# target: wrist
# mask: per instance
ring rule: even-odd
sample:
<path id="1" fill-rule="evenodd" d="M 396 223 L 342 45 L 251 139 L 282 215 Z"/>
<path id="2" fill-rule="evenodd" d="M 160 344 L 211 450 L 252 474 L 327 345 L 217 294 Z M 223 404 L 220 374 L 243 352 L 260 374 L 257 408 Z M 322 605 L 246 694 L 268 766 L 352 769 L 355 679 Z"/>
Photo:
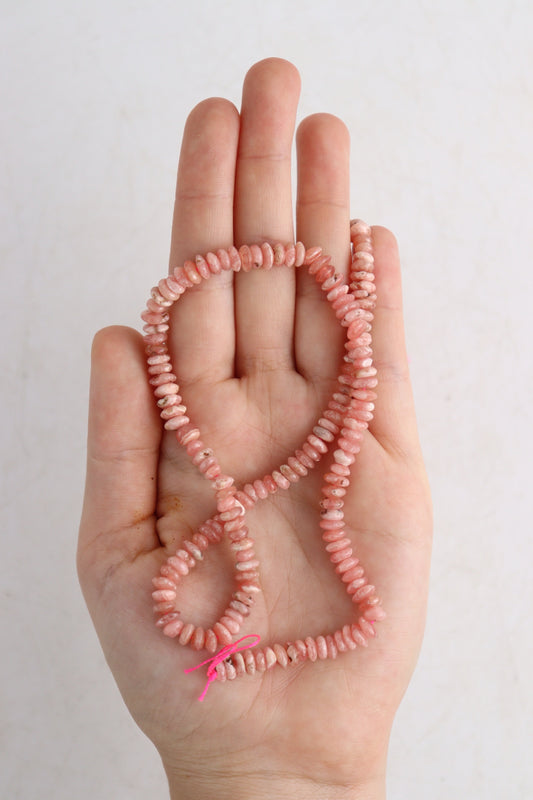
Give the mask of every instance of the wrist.
<path id="1" fill-rule="evenodd" d="M 184 770 L 179 774 L 167 770 L 167 775 L 171 800 L 270 800 L 274 797 L 278 800 L 385 800 L 386 794 L 385 775 L 377 775 L 367 780 L 344 784 L 324 783 L 305 778 L 288 775 L 276 775 L 271 771 L 246 775 L 209 775 L 197 773 L 193 770 Z"/>

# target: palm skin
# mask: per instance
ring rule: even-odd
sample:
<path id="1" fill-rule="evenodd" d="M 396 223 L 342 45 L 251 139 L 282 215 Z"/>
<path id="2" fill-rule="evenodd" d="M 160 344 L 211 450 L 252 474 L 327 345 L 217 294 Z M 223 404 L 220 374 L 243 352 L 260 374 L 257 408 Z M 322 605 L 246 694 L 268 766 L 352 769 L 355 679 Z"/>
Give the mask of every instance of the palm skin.
<path id="1" fill-rule="evenodd" d="M 147 380 L 141 336 L 126 328 L 101 330 L 93 345 L 87 483 L 78 554 L 80 581 L 105 653 L 131 714 L 160 751 L 174 797 L 383 797 L 387 744 L 393 718 L 414 668 L 423 632 L 430 548 L 431 512 L 427 482 L 418 443 L 403 340 L 398 252 L 390 232 L 374 228 L 378 301 L 374 325 L 374 351 L 380 379 L 375 415 L 354 466 L 344 509 L 347 527 L 370 581 L 376 585 L 387 614 L 370 646 L 326 661 L 289 667 L 211 687 L 203 704 L 196 701 L 205 682 L 205 671 L 183 675 L 203 657 L 163 636 L 153 624 L 150 583 L 165 559 L 215 510 L 212 491 L 170 434 L 163 435 Z M 270 272 L 215 276 L 174 305 L 171 318 L 173 362 L 186 404 L 223 468 L 239 485 L 273 471 L 299 446 L 328 403 L 342 359 L 342 330 L 310 277 L 284 268 Z M 245 81 L 241 115 L 225 100 L 206 101 L 193 111 L 186 126 L 179 169 L 171 253 L 172 267 L 194 254 L 236 242 L 293 240 L 290 186 L 290 151 L 299 86 L 297 71 L 289 63 L 271 58 L 252 67 Z M 324 552 L 318 525 L 318 506 L 326 456 L 315 472 L 247 512 L 260 563 L 262 592 L 241 633 L 258 633 L 264 645 L 332 631 L 353 618 L 352 605 Z M 317 115 L 302 122 L 297 137 L 299 164 L 296 234 L 308 245 L 320 244 L 346 272 L 349 252 L 348 136 L 343 125 L 333 117 Z M 207 627 L 219 616 L 234 588 L 230 554 L 222 544 L 210 548 L 203 563 L 180 586 L 179 602 L 184 618 Z"/>

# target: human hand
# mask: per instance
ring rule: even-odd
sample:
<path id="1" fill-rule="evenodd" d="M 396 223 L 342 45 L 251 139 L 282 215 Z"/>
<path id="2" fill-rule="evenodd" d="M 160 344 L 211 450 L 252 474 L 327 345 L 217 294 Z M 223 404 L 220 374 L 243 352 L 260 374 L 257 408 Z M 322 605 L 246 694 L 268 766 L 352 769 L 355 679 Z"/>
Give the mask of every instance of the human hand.
<path id="1" fill-rule="evenodd" d="M 424 627 L 431 538 L 431 511 L 428 487 L 419 447 L 404 344 L 398 250 L 393 236 L 383 228 L 373 228 L 378 299 L 373 326 L 373 347 L 379 382 L 375 413 L 355 462 L 344 509 L 347 528 L 371 582 L 376 585 L 387 614 L 370 646 L 329 660 L 277 669 L 210 688 L 204 704 L 196 701 L 206 679 L 199 673 L 183 674 L 203 658 L 162 635 L 152 622 L 151 581 L 169 555 L 214 511 L 212 491 L 169 433 L 163 434 L 147 378 L 142 338 L 130 329 L 113 327 L 98 333 L 93 346 L 86 495 L 80 531 L 78 565 L 81 584 L 106 657 L 134 719 L 160 750 L 173 798 L 302 797 L 383 797 L 387 742 L 394 716 L 414 668 Z M 342 330 L 311 276 L 287 268 L 247 274 L 224 272 L 185 294 L 172 309 L 171 342 L 180 389 L 204 438 L 239 485 L 272 471 L 300 444 L 327 403 L 342 361 Z M 272 59 L 256 64 L 245 78 L 241 114 L 227 100 L 209 99 L 195 108 L 187 121 L 180 158 L 170 261 L 172 267 L 195 255 L 235 243 L 294 241 L 290 158 L 299 90 L 299 75 L 288 62 Z M 317 522 L 323 468 L 250 510 L 248 519 L 261 565 L 261 592 L 243 631 L 261 634 L 262 645 L 335 630 L 354 614 L 351 603 L 324 553 Z M 317 114 L 302 121 L 297 134 L 298 166 L 297 237 L 308 246 L 319 244 L 345 272 L 349 263 L 349 139 L 344 125 L 334 117 Z M 233 591 L 231 558 L 220 544 L 180 588 L 180 610 L 201 625 L 210 626 Z"/>

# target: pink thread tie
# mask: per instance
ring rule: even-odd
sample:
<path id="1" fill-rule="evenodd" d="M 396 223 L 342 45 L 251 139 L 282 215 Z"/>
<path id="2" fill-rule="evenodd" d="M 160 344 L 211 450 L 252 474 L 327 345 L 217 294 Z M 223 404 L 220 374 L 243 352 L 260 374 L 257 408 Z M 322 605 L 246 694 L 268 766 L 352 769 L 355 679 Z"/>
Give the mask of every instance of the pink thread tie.
<path id="1" fill-rule="evenodd" d="M 186 674 L 196 670 L 205 665 L 209 664 L 207 671 L 207 683 L 202 693 L 198 699 L 201 703 L 203 701 L 211 683 L 216 679 L 216 667 L 230 656 L 235 653 L 248 649 L 259 643 L 261 637 L 257 634 L 250 634 L 239 639 L 233 643 L 224 647 L 211 658 L 204 661 L 194 667 L 184 670 Z M 248 639 L 254 639 L 251 643 L 239 647 L 238 645 Z"/>

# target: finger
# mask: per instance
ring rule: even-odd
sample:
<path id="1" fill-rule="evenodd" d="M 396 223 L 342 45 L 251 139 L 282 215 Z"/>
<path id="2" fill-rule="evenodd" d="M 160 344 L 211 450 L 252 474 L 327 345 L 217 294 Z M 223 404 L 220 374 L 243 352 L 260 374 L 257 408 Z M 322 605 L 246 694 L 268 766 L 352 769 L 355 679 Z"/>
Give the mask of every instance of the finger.
<path id="1" fill-rule="evenodd" d="M 105 574 L 111 561 L 132 560 L 137 554 L 156 548 L 159 543 L 154 529 L 153 518 L 156 506 L 157 474 L 161 427 L 146 376 L 145 358 L 141 336 L 133 330 L 121 327 L 111 327 L 98 332 L 93 342 L 90 392 L 87 469 L 84 505 L 79 540 L 79 555 L 80 573 Z"/>
<path id="2" fill-rule="evenodd" d="M 253 66 L 244 81 L 241 116 L 241 131 L 237 161 L 234 235 L 236 245 L 267 242 L 273 243 L 293 241 L 293 219 L 291 189 L 291 150 L 300 85 L 298 71 L 289 63 L 279 59 L 268 59 Z M 236 275 L 235 288 L 237 338 L 236 349 L 237 373 L 241 375 L 260 369 L 292 368 L 295 283 L 292 269 L 270 269 Z"/>
<path id="3" fill-rule="evenodd" d="M 297 135 L 298 169 L 298 191 L 296 213 L 298 238 L 308 247 L 319 245 L 332 259 L 337 271 L 347 275 L 350 255 L 349 223 L 350 219 L 349 154 L 350 143 L 348 130 L 340 120 L 328 114 L 317 114 L 305 119 L 299 127 Z M 303 268 L 297 272 L 297 294 L 295 336 L 295 354 L 297 369 L 308 379 L 321 382 L 336 377 L 342 356 L 342 344 L 345 332 L 341 327 L 324 293 L 314 278 Z"/>
<path id="4" fill-rule="evenodd" d="M 233 204 L 235 165 L 239 131 L 239 114 L 230 101 L 214 98 L 200 103 L 191 113 L 186 123 L 180 157 L 176 192 L 170 261 L 171 269 L 200 254 L 230 246 L 233 239 Z M 204 281 L 196 288 L 189 288 L 174 306 L 171 315 L 171 346 L 176 357 L 173 363 L 180 383 L 217 382 L 234 375 L 235 335 L 233 293 L 233 274 L 229 271 L 222 271 Z"/>
<path id="5" fill-rule="evenodd" d="M 378 395 L 374 417 L 369 430 L 385 448 L 405 454 L 418 453 L 418 437 L 405 341 L 399 252 L 396 240 L 391 232 L 381 227 L 372 227 L 374 245 L 375 269 L 377 292 L 377 303 L 373 325 L 373 342 L 374 360 L 378 373 Z"/>

